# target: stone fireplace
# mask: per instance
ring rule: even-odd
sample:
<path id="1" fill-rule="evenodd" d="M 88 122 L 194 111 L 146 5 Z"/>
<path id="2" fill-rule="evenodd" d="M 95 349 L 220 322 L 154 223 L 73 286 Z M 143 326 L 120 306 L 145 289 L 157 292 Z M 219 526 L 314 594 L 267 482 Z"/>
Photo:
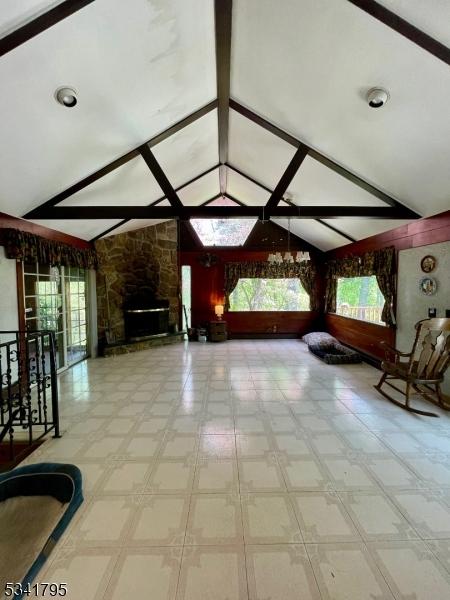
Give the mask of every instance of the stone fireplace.
<path id="1" fill-rule="evenodd" d="M 166 317 L 169 324 L 179 324 L 179 283 L 177 225 L 175 221 L 168 221 L 130 232 L 123 233 L 98 240 L 95 244 L 99 259 L 99 267 L 97 275 L 98 335 L 102 343 L 112 343 L 132 337 L 139 337 L 130 334 L 130 323 L 127 321 L 127 332 L 125 328 L 124 310 L 135 309 L 167 308 L 164 318 L 161 314 L 147 321 L 150 326 L 161 327 Z M 143 313 L 132 313 L 131 322 L 132 327 L 140 328 L 139 323 L 144 323 Z M 143 306 L 137 307 L 137 300 Z"/>

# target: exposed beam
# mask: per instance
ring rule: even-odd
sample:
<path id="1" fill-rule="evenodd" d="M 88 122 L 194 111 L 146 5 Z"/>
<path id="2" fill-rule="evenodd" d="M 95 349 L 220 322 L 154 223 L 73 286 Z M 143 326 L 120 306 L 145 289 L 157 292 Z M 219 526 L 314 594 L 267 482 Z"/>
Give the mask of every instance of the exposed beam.
<path id="1" fill-rule="evenodd" d="M 61 192 L 39 206 L 25 214 L 23 218 L 39 218 L 41 210 L 56 205 L 85 188 L 114 170 L 140 155 L 139 146 L 118 158 L 102 168 Z M 145 143 L 148 147 L 153 147 L 190 124 L 194 122 L 213 110 L 217 107 L 217 99 L 192 113 L 167 129 L 153 137 Z"/>
<path id="2" fill-rule="evenodd" d="M 224 166 L 228 159 L 229 117 L 230 81 L 231 57 L 232 4 L 232 0 L 215 0 L 215 19 L 216 63 L 217 94 L 218 100 L 218 127 L 219 161 L 221 164 L 219 171 L 220 191 L 223 195 L 226 190 L 226 167 Z"/>
<path id="3" fill-rule="evenodd" d="M 240 206 L 249 206 L 234 196 L 227 192 L 225 196 L 227 198 L 230 200 L 231 200 Z"/>
<path id="4" fill-rule="evenodd" d="M 411 41 L 447 64 L 450 65 L 450 49 L 443 44 L 380 4 L 374 0 L 349 0 L 349 2 L 356 6 L 398 33 Z M 428 7 L 432 12 L 432 6 Z"/>
<path id="5" fill-rule="evenodd" d="M 256 180 L 230 163 L 229 164 L 228 162 L 226 166 L 240 175 L 244 178 L 250 181 L 264 190 L 271 194 L 273 193 L 273 190 L 266 186 L 262 183 Z"/>
<path id="6" fill-rule="evenodd" d="M 165 130 L 153 137 L 146 143 L 150 148 L 155 146 L 184 128 L 201 118 L 218 107 L 218 102 L 216 98 L 204 106 L 190 114 Z"/>
<path id="7" fill-rule="evenodd" d="M 298 206 L 277 206 L 269 210 L 262 206 L 253 207 L 249 206 L 228 206 L 224 207 L 212 206 L 204 206 L 175 208 L 171 206 L 85 206 L 81 207 L 65 206 L 50 207 L 42 211 L 40 219 L 58 220 L 63 219 L 168 219 L 179 218 L 183 220 L 193 218 L 235 218 L 256 217 L 260 219 L 272 217 L 286 217 L 306 219 L 329 219 L 350 217 L 368 219 L 403 219 L 408 218 L 403 209 L 386 207 L 330 206 Z"/>
<path id="8" fill-rule="evenodd" d="M 220 166 L 217 164 L 212 167 L 204 171 L 199 174 L 175 189 L 176 193 L 189 185 L 218 168 Z M 106 234 L 111 232 L 129 221 L 131 219 L 123 219 L 119 224 L 114 225 L 103 232 L 99 234 L 90 240 L 91 243 L 102 237 Z M 148 205 L 149 206 L 155 206 L 162 202 L 162 201 L 166 199 L 165 195 L 158 199 Z M 221 195 L 219 193 L 217 197 Z"/>
<path id="9" fill-rule="evenodd" d="M 260 182 L 254 179 L 250 176 L 227 162 L 228 169 L 229 168 L 269 193 L 272 194 L 272 190 Z M 317 223 L 318 222 L 329 229 L 334 231 L 343 237 L 347 238 L 350 242 L 358 241 L 339 229 L 325 222 L 320 219 L 317 219 Z M 289 200 L 285 198 L 282 198 L 283 201 L 293 206 L 297 206 Z M 234 198 L 227 192 L 227 196 L 236 201 L 238 201 Z"/>
<path id="10" fill-rule="evenodd" d="M 271 209 L 277 206 L 285 193 L 289 185 L 296 174 L 301 164 L 308 154 L 308 147 L 302 144 L 298 148 L 286 169 L 275 188 L 266 204 L 266 209 Z"/>
<path id="11" fill-rule="evenodd" d="M 420 218 L 421 215 L 406 207 L 401 203 L 355 174 L 349 171 L 331 159 L 305 144 L 271 123 L 251 110 L 241 105 L 234 100 L 230 99 L 230 107 L 260 126 L 297 148 L 300 143 L 309 148 L 309 156 L 340 175 L 359 187 L 382 201 L 386 204 L 393 207 L 405 209 L 408 213 L 407 218 L 413 219 Z"/>
<path id="12" fill-rule="evenodd" d="M 0 56 L 2 56 L 28 41 L 86 6 L 95 0 L 65 0 L 53 8 L 37 17 L 31 21 L 27 23 L 0 39 Z"/>
<path id="13" fill-rule="evenodd" d="M 206 206 L 211 202 L 212 202 L 217 199 L 223 196 L 222 195 L 220 192 L 216 194 L 215 195 L 204 202 L 201 203 L 200 206 Z"/>
<path id="14" fill-rule="evenodd" d="M 316 221 L 325 227 L 351 242 L 356 242 L 357 240 L 351 236 L 339 229 L 320 219 L 316 219 L 318 220 Z"/>
<path id="15" fill-rule="evenodd" d="M 264 128 L 265 129 L 296 148 L 299 146 L 300 141 L 280 128 L 273 124 L 250 109 L 242 105 L 233 99 L 231 97 L 229 104 L 231 108 L 243 116 Z"/>
<path id="16" fill-rule="evenodd" d="M 163 170 L 159 164 L 150 148 L 146 145 L 140 146 L 139 152 L 146 163 L 164 194 L 170 203 L 172 208 L 179 210 L 183 208 L 183 205 L 175 190 L 172 186 Z"/>

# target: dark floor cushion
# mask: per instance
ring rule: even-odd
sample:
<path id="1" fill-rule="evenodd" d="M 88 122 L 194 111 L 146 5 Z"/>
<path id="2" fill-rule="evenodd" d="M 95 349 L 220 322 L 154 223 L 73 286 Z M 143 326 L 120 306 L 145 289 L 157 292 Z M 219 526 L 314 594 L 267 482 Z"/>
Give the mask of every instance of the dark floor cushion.
<path id="1" fill-rule="evenodd" d="M 362 360 L 361 356 L 353 350 L 339 343 L 337 339 L 325 332 L 313 332 L 303 336 L 303 340 L 307 343 L 309 351 L 328 364 L 353 364 L 360 363 Z"/>

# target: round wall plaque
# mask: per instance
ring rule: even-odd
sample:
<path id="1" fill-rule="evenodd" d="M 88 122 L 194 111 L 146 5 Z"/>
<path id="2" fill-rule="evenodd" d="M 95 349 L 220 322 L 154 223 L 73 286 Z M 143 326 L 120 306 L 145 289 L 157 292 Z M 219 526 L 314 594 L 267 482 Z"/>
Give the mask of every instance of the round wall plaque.
<path id="1" fill-rule="evenodd" d="M 424 295 L 431 296 L 435 294 L 437 290 L 437 284 L 436 280 L 432 277 L 424 277 L 420 280 L 419 285 L 420 290 Z"/>
<path id="2" fill-rule="evenodd" d="M 421 264 L 421 268 L 423 272 L 428 273 L 432 272 L 435 269 L 436 265 L 436 259 L 435 257 L 431 255 L 426 255 L 428 256 L 423 257 L 420 264 Z"/>

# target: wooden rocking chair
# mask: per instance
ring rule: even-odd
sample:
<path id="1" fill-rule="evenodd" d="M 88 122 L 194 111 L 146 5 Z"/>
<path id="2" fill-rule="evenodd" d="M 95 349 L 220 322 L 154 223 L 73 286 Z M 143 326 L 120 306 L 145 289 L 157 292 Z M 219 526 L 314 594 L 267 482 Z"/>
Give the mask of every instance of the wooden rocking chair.
<path id="1" fill-rule="evenodd" d="M 450 363 L 450 318 L 433 318 L 420 321 L 415 325 L 416 335 L 411 353 L 405 353 L 393 348 L 384 342 L 380 343 L 385 349 L 386 358 L 381 365 L 383 374 L 378 384 L 374 387 L 386 398 L 402 408 L 420 415 L 438 417 L 435 413 L 419 410 L 410 406 L 410 395 L 418 395 L 446 410 L 450 410 L 450 405 L 446 402 L 440 386 L 444 378 L 444 374 Z M 391 397 L 381 388 L 385 383 L 398 392 L 405 396 L 405 402 L 403 403 Z M 404 391 L 388 381 L 396 379 L 406 382 L 406 387 Z M 409 359 L 402 362 L 402 358 Z"/>

